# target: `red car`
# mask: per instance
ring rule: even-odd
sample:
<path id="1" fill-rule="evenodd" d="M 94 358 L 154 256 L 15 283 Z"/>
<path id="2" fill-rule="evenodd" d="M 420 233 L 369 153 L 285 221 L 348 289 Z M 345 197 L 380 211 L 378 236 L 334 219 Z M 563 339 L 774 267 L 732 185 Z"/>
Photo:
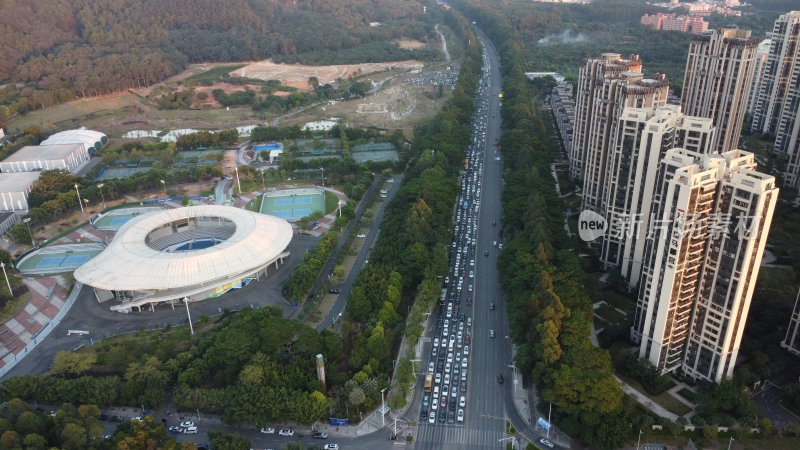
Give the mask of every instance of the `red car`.
<path id="1" fill-rule="evenodd" d="M 464 341 L 466 345 L 470 345 L 471 343 L 471 338 L 469 334 L 468 333 L 465 337 L 465 341 Z"/>

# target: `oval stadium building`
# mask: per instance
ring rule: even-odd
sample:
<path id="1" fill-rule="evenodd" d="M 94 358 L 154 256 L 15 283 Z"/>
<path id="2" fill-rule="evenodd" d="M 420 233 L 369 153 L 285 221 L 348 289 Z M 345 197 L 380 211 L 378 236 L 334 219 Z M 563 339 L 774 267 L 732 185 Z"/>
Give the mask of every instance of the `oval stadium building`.
<path id="1" fill-rule="evenodd" d="M 277 264 L 290 254 L 286 250 L 293 236 L 291 225 L 283 219 L 228 206 L 214 205 L 200 205 L 154 212 L 133 218 L 121 227 L 112 241 L 103 252 L 77 269 L 74 274 L 77 281 L 93 288 L 99 302 L 111 301 L 111 310 L 126 312 L 151 308 L 160 303 L 176 304 L 185 300 L 191 302 L 216 297 L 262 276 L 270 264 Z"/>

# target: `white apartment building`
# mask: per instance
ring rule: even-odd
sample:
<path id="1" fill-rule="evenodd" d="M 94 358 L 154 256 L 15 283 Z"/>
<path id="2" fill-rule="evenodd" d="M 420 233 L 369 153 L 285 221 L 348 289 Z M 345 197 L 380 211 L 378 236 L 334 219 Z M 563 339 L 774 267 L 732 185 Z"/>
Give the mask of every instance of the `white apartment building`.
<path id="1" fill-rule="evenodd" d="M 769 55 L 766 62 L 762 80 L 759 86 L 758 97 L 753 113 L 752 129 L 775 136 L 774 152 L 788 155 L 788 164 L 785 176 L 785 185 L 794 189 L 800 187 L 800 121 L 798 121 L 798 109 L 800 109 L 800 11 L 793 11 L 779 17 L 774 24 Z"/>
<path id="2" fill-rule="evenodd" d="M 659 166 L 653 203 L 654 221 L 650 228 L 654 231 L 647 240 L 638 302 L 631 335 L 640 345 L 639 356 L 646 358 L 664 373 L 680 370 L 692 378 L 717 382 L 732 376 L 778 194 L 774 177 L 757 172 L 754 154 L 737 150 L 716 154 L 702 154 L 684 149 L 668 150 Z"/>
<path id="3" fill-rule="evenodd" d="M 763 80 L 767 62 L 769 56 L 772 40 L 770 39 L 766 39 L 758 45 L 753 75 L 753 79 L 747 104 L 746 111 L 750 115 L 754 114 L 756 106 L 758 102 L 760 87 Z"/>
<path id="4" fill-rule="evenodd" d="M 656 186 L 656 173 L 660 162 L 668 150 L 678 147 L 702 154 L 708 152 L 713 139 L 714 130 L 711 119 L 686 116 L 680 113 L 680 106 L 668 105 L 658 109 L 624 108 L 614 133 L 614 146 L 610 152 L 607 165 L 608 171 L 606 195 L 601 208 L 604 212 L 609 229 L 604 238 L 601 251 L 601 260 L 606 268 L 619 267 L 621 274 L 628 282 L 631 287 L 635 287 L 639 281 L 645 246 L 645 238 L 650 226 L 652 200 Z"/>
<path id="5" fill-rule="evenodd" d="M 693 35 L 689 50 L 681 99 L 682 110 L 686 115 L 712 118 L 716 130 L 714 143 L 711 148 L 716 152 L 725 152 L 738 147 L 747 102 L 752 82 L 759 39 L 750 37 L 750 30 L 732 29 L 719 29 Z"/>

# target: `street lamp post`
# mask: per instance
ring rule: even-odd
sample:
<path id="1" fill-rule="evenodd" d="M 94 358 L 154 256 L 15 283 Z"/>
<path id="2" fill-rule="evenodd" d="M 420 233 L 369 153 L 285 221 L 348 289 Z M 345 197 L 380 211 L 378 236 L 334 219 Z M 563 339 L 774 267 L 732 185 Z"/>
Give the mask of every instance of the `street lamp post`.
<path id="1" fill-rule="evenodd" d="M 104 183 L 101 183 L 97 185 L 97 186 L 100 191 L 102 201 L 102 205 L 103 209 L 106 209 L 106 203 L 104 197 L 103 191 L 102 189 L 104 185 Z"/>
<path id="2" fill-rule="evenodd" d="M 238 164 L 237 166 L 236 164 L 235 169 L 236 180 L 240 197 L 242 194 L 242 192 L 240 180 L 238 169 Z"/>
<path id="3" fill-rule="evenodd" d="M 190 334 L 193 335 L 193 333 L 194 335 L 192 322 L 189 309 L 189 304 L 188 306 L 189 301 L 188 297 L 184 297 L 184 300 L 186 308 L 189 326 L 190 328 Z"/>
<path id="4" fill-rule="evenodd" d="M 735 439 L 731 436 L 729 442 L 728 449 L 726 450 L 730 450 L 732 445 L 732 443 Z"/>
<path id="5" fill-rule="evenodd" d="M 263 188 L 265 190 L 266 190 L 265 179 L 265 174 L 263 170 L 262 169 L 261 173 Z"/>
<path id="6" fill-rule="evenodd" d="M 166 188 L 166 184 L 165 180 L 161 179 L 160 182 L 162 185 L 163 190 L 164 194 L 164 198 L 166 202 L 167 196 Z"/>
<path id="7" fill-rule="evenodd" d="M 83 207 L 83 202 L 80 196 L 79 187 L 77 183 L 74 186 L 76 190 L 77 195 L 80 208 L 83 214 L 84 213 L 85 215 L 84 205 Z"/>
<path id="8" fill-rule="evenodd" d="M 640 446 L 641 436 L 643 433 L 643 432 L 640 428 L 637 442 L 637 450 L 639 450 Z"/>
<path id="9" fill-rule="evenodd" d="M 384 415 L 385 409 L 384 393 L 386 389 L 387 388 L 385 388 L 381 390 L 381 396 L 382 402 L 381 413 L 382 423 L 382 427 L 385 426 L 385 413 Z"/>
<path id="10" fill-rule="evenodd" d="M 320 167 L 320 168 L 322 175 L 322 187 L 325 187 L 324 167 Z"/>
<path id="11" fill-rule="evenodd" d="M 26 218 L 22 221 L 24 222 L 29 232 L 33 246 L 36 246 L 36 242 L 35 241 L 34 236 L 29 225 L 31 218 Z"/>
<path id="12" fill-rule="evenodd" d="M 7 273 L 5 268 L 6 266 L 4 262 L 0 262 L 0 269 L 1 267 L 6 281 L 9 292 L 9 296 L 13 298 L 13 292 L 8 278 Z"/>

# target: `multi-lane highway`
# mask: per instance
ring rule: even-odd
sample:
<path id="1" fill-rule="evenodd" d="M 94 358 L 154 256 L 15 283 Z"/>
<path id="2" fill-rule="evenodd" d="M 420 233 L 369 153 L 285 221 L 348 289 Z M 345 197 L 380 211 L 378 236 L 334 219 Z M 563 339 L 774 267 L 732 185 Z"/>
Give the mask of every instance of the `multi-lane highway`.
<path id="1" fill-rule="evenodd" d="M 419 449 L 483 449 L 501 446 L 508 409 L 514 406 L 506 403 L 506 392 L 511 380 L 508 367 L 511 362 L 511 343 L 507 338 L 507 323 L 501 297 L 496 261 L 501 246 L 500 231 L 502 175 L 502 161 L 497 144 L 500 133 L 500 97 L 501 87 L 498 54 L 488 39 L 479 33 L 484 49 L 484 71 L 480 80 L 472 143 L 467 152 L 467 167 L 461 179 L 461 194 L 457 201 L 456 220 L 450 270 L 444 304 L 437 309 L 432 319 L 431 342 L 426 351 L 428 361 L 423 360 L 423 368 L 432 367 L 433 378 L 432 393 L 424 393 L 407 415 L 410 420 L 414 414 L 419 422 L 416 444 Z M 450 342 L 454 334 L 456 342 L 451 351 Z M 466 367 L 456 361 L 467 359 Z M 463 409 L 463 421 L 458 419 Z M 448 366 L 451 355 L 454 362 Z M 457 396 L 451 395 L 455 387 Z M 461 396 L 465 397 L 462 407 Z"/>

